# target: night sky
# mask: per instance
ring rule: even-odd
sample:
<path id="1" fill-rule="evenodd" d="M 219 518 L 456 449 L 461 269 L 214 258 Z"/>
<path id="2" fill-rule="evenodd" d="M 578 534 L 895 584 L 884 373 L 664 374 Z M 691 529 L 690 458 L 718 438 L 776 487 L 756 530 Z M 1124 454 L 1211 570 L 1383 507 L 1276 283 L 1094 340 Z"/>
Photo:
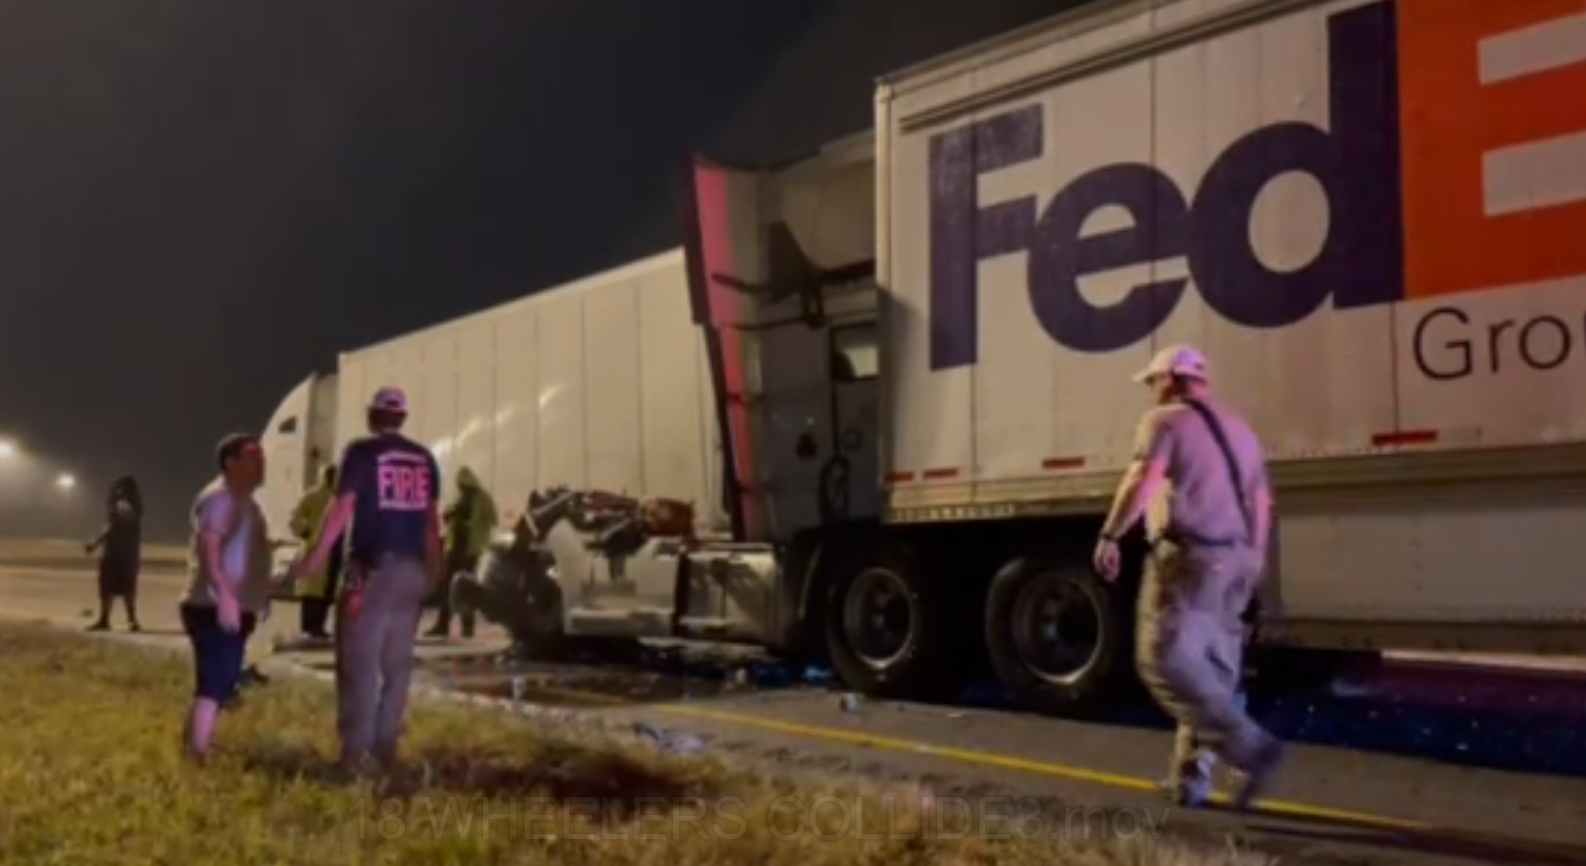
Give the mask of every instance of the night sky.
<path id="1" fill-rule="evenodd" d="M 144 485 L 151 538 L 177 539 L 192 495 L 213 473 L 212 446 L 225 431 L 257 431 L 286 390 L 314 369 L 331 370 L 337 352 L 473 311 L 672 246 L 679 242 L 678 165 L 691 149 L 751 162 L 791 156 L 870 126 L 875 76 L 1059 10 L 1063 0 L 995 0 L 931 3 L 907 0 L 624 0 L 577 4 L 497 0 L 7 0 L 0 4 L 0 436 L 16 439 L 30 454 L 0 477 L 0 535 L 89 535 L 110 476 L 132 471 Z M 47 484 L 59 468 L 75 472 L 84 486 L 65 498 Z"/>

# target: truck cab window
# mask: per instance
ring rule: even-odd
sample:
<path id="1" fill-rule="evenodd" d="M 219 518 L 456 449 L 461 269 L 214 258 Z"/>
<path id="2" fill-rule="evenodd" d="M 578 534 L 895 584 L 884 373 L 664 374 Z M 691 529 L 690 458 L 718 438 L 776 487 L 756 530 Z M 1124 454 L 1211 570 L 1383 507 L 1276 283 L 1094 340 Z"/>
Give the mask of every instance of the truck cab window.
<path id="1" fill-rule="evenodd" d="M 841 383 L 859 382 L 875 378 L 879 372 L 879 351 L 877 341 L 876 326 L 872 323 L 835 328 L 831 333 L 832 351 L 832 377 L 834 382 Z"/>

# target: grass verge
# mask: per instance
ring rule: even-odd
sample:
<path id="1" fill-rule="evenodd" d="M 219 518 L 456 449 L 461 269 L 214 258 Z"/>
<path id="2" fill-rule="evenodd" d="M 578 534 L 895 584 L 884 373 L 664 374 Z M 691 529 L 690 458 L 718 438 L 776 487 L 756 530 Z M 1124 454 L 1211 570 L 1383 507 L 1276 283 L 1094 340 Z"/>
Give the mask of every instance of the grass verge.
<path id="1" fill-rule="evenodd" d="M 333 721 L 330 689 L 315 682 L 277 680 L 222 719 L 219 759 L 202 769 L 184 763 L 178 747 L 190 673 L 181 657 L 31 625 L 0 623 L 0 700 L 6 708 L 0 742 L 0 864 L 318 864 L 718 864 L 1053 864 L 1214 866 L 1265 863 L 1267 858 L 1230 848 L 1200 847 L 1140 829 L 1126 834 L 1100 811 L 1100 830 L 1061 819 L 976 823 L 977 807 L 942 810 L 919 788 L 882 789 L 863 783 L 797 784 L 706 758 L 669 755 L 590 732 L 555 731 L 503 714 L 416 705 L 405 749 L 412 768 L 396 782 L 343 784 L 329 777 Z"/>

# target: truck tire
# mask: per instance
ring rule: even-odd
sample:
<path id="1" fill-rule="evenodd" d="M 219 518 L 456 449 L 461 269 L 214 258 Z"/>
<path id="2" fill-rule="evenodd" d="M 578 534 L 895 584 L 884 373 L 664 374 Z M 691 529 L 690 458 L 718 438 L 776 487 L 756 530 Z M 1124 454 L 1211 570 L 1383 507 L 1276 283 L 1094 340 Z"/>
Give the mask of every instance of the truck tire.
<path id="1" fill-rule="evenodd" d="M 907 699 L 939 696 L 957 682 L 947 661 L 952 647 L 950 617 L 952 607 L 942 593 L 928 590 L 922 568 L 912 554 L 900 548 L 874 548 L 837 563 L 825 610 L 825 644 L 834 669 L 847 686 L 867 696 Z"/>
<path id="2" fill-rule="evenodd" d="M 1124 696 L 1132 673 L 1133 629 L 1123 619 L 1113 592 L 1086 565 L 1041 558 L 1014 560 L 994 577 L 986 600 L 985 617 L 986 644 L 993 669 L 1022 705 L 1038 712 L 1060 715 L 1093 710 Z"/>

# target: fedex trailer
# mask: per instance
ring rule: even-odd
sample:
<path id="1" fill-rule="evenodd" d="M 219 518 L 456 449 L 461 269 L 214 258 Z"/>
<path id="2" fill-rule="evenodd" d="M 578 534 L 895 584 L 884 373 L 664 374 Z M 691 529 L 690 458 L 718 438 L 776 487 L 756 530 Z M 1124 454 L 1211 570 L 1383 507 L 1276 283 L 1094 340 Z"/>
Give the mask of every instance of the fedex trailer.
<path id="1" fill-rule="evenodd" d="M 874 694 L 916 695 L 945 687 L 980 657 L 1029 705 L 1056 710 L 1108 699 L 1129 675 L 1140 544 L 1118 586 L 1099 582 L 1087 562 L 1148 395 L 1128 379 L 1162 345 L 1189 341 L 1209 354 L 1215 389 L 1245 411 L 1268 445 L 1279 519 L 1256 637 L 1271 647 L 1330 653 L 1390 648 L 1576 654 L 1586 651 L 1586 591 L 1570 538 L 1586 521 L 1586 173 L 1586 9 L 1579 0 L 1137 0 L 1099 4 L 895 74 L 877 88 L 875 132 L 791 165 L 755 169 L 696 158 L 682 270 L 700 364 L 701 436 L 721 445 L 709 499 L 732 540 L 659 543 L 620 555 L 569 543 L 555 551 L 564 629 L 586 635 L 715 637 L 828 656 L 852 687 Z M 541 342 L 539 364 L 585 364 L 570 347 Z M 424 377 L 427 355 L 400 375 Z"/>
<path id="2" fill-rule="evenodd" d="M 810 549 L 804 615 L 848 681 L 868 689 L 918 692 L 983 650 L 1003 679 L 1033 705 L 1061 707 L 1105 697 L 1129 667 L 1135 580 L 1109 587 L 1087 565 L 1109 499 L 1130 456 L 1130 439 L 1148 395 L 1130 384 L 1147 359 L 1165 344 L 1189 341 L 1209 353 L 1216 389 L 1244 409 L 1267 443 L 1279 501 L 1279 542 L 1264 586 L 1258 637 L 1270 645 L 1323 651 L 1388 648 L 1576 653 L 1586 650 L 1586 589 L 1568 552 L 1572 532 L 1586 518 L 1586 11 L 1578 2 L 1178 0 L 1101 4 L 904 71 L 881 82 L 876 101 L 873 235 L 853 223 L 833 196 L 793 201 L 776 189 L 778 174 L 703 164 L 696 170 L 702 296 L 709 302 L 722 369 L 736 515 L 749 533 Z M 835 314 L 812 327 L 777 305 L 778 283 L 798 280 L 768 272 L 783 219 L 813 258 L 829 269 L 874 259 L 876 386 L 860 398 L 842 374 L 805 367 L 756 383 L 751 371 L 789 358 L 836 356 L 857 330 L 872 326 Z M 814 310 L 835 288 L 780 288 Z M 807 430 L 817 448 L 778 420 L 792 414 L 820 419 Z M 731 283 L 763 284 L 760 294 L 732 291 Z M 800 233 L 797 213 L 823 215 Z"/>

